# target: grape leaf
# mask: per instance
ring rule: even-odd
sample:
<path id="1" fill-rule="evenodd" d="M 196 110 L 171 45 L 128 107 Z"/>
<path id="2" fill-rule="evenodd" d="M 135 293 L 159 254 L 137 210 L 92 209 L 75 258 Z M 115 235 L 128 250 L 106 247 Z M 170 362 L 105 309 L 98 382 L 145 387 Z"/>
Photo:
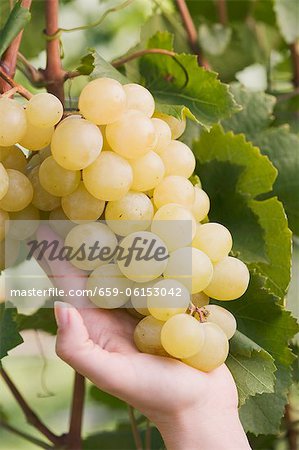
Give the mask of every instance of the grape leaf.
<path id="1" fill-rule="evenodd" d="M 288 128 L 283 126 L 277 127 L 271 126 L 273 122 L 273 110 L 275 103 L 275 97 L 262 93 L 256 93 L 248 91 L 239 85 L 234 83 L 231 88 L 236 100 L 243 106 L 243 110 L 235 115 L 231 118 L 223 122 L 224 129 L 233 131 L 236 133 L 245 133 L 246 137 L 261 149 L 262 153 L 268 156 L 274 165 L 278 170 L 278 175 L 273 187 L 272 195 L 277 195 L 279 199 L 283 202 L 289 220 L 290 228 L 297 234 L 299 234 L 299 180 L 298 176 L 299 168 L 299 138 L 297 135 L 290 133 Z"/>
<path id="2" fill-rule="evenodd" d="M 123 401 L 105 392 L 100 390 L 95 386 L 91 386 L 90 390 L 89 391 L 89 395 L 92 400 L 100 403 L 112 409 L 127 409 L 127 404 Z"/>
<path id="3" fill-rule="evenodd" d="M 28 9 L 21 6 L 21 2 L 17 2 L 12 10 L 9 15 L 3 27 L 0 31 L 0 58 L 5 51 L 13 40 L 26 25 L 30 21 L 31 17 L 31 13 Z"/>
<path id="4" fill-rule="evenodd" d="M 53 306 L 53 300 L 48 300 L 42 307 L 33 314 L 29 315 L 18 314 L 16 319 L 19 331 L 30 329 L 34 329 L 44 331 L 50 334 L 55 335 L 57 331 L 57 327 L 54 315 Z"/>
<path id="5" fill-rule="evenodd" d="M 290 44 L 296 41 L 299 37 L 298 16 L 299 18 L 299 4 L 297 0 L 274 0 L 274 9 L 276 13 L 277 22 L 281 32 L 286 42 Z"/>
<path id="6" fill-rule="evenodd" d="M 19 334 L 17 324 L 15 319 L 17 314 L 17 310 L 10 305 L 10 303 L 6 309 L 4 302 L 0 306 L 0 360 L 7 355 L 9 350 L 11 350 L 23 342 L 21 335 Z"/>
<path id="7" fill-rule="evenodd" d="M 212 206 L 209 216 L 211 221 L 217 221 L 228 227 L 232 233 L 234 240 L 233 253 L 238 256 L 253 269 L 266 276 L 266 286 L 283 301 L 290 279 L 291 236 L 282 204 L 274 197 L 264 200 L 257 200 L 260 195 L 271 191 L 276 177 L 277 171 L 266 156 L 262 155 L 257 147 L 246 141 L 244 135 L 235 135 L 231 132 L 225 133 L 221 127 L 218 125 L 212 128 L 211 132 L 203 131 L 198 141 L 194 142 L 193 150 L 197 159 L 197 165 L 196 172 L 200 177 L 203 187 L 209 194 Z"/>
<path id="8" fill-rule="evenodd" d="M 90 52 L 81 59 L 81 63 L 77 70 L 83 75 L 90 75 L 91 79 L 99 78 L 104 77 L 109 77 L 117 80 L 123 84 L 131 82 L 108 62 L 103 59 L 95 50 L 91 49 Z"/>
<path id="9" fill-rule="evenodd" d="M 97 450 L 100 448 L 107 450 L 134 450 L 136 447 L 132 433 L 130 428 L 126 427 L 125 429 L 118 429 L 114 431 L 108 432 L 104 432 L 91 435 L 86 438 L 83 443 L 83 449 L 88 450 Z M 157 429 L 155 427 L 151 427 L 151 450 L 160 450 L 165 449 L 161 436 Z M 140 433 L 143 442 L 145 438 L 145 430 L 141 430 Z"/>

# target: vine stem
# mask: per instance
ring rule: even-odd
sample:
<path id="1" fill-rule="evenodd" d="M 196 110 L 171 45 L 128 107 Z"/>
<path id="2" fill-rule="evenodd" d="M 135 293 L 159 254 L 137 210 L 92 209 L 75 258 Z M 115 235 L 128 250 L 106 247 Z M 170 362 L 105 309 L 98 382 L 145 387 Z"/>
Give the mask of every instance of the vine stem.
<path id="1" fill-rule="evenodd" d="M 293 68 L 293 85 L 295 89 L 299 87 L 299 43 L 297 42 L 295 42 L 291 44 L 290 45 L 291 56 Z"/>
<path id="2" fill-rule="evenodd" d="M 52 446 L 20 430 L 14 427 L 2 420 L 0 420 L 0 428 L 6 429 L 8 431 L 42 448 L 47 450 L 53 448 Z"/>
<path id="3" fill-rule="evenodd" d="M 136 450 L 143 450 L 143 447 L 141 437 L 138 428 L 134 412 L 134 408 L 130 405 L 128 403 L 128 412 L 132 430 L 133 437 L 135 442 Z"/>
<path id="4" fill-rule="evenodd" d="M 117 68 L 123 65 L 128 62 L 143 56 L 147 54 L 159 54 L 174 57 L 176 56 L 176 53 L 172 51 L 164 49 L 157 48 L 153 48 L 151 49 L 147 49 L 141 50 L 113 61 L 112 64 L 115 68 Z"/>
<path id="5" fill-rule="evenodd" d="M 53 433 L 40 419 L 37 415 L 31 408 L 26 401 L 6 372 L 3 367 L 0 367 L 0 373 L 9 389 L 22 410 L 29 424 L 33 426 L 38 430 L 51 442 L 59 447 L 59 446 L 63 445 L 64 441 L 64 436 L 58 436 Z"/>
<path id="6" fill-rule="evenodd" d="M 228 24 L 228 16 L 226 0 L 216 0 L 216 6 L 218 14 L 218 18 L 220 23 L 225 26 Z"/>
<path id="7" fill-rule="evenodd" d="M 73 393 L 73 397 L 71 411 L 70 426 L 67 440 L 68 442 L 66 447 L 70 450 L 82 450 L 82 436 L 81 438 L 82 430 L 82 426 L 84 406 L 85 392 L 85 377 L 75 371 L 75 376 Z"/>
<path id="8" fill-rule="evenodd" d="M 297 444 L 298 442 L 298 433 L 296 430 L 292 419 L 291 408 L 290 404 L 287 404 L 285 408 L 285 418 L 287 431 L 286 433 L 286 437 L 288 442 L 289 450 L 297 450 L 298 448 Z"/>
<path id="9" fill-rule="evenodd" d="M 0 79 L 4 80 L 7 84 L 9 88 L 4 90 L 6 92 L 12 88 L 15 88 L 19 94 L 28 100 L 32 97 L 32 94 L 26 89 L 21 85 L 17 83 L 4 71 L 2 67 L 0 67 Z"/>

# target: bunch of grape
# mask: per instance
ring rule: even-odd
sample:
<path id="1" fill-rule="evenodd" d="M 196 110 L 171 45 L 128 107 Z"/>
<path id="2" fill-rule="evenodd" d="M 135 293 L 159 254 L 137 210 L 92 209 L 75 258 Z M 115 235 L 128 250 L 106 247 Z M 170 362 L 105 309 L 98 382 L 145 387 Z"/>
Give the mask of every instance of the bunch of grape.
<path id="1" fill-rule="evenodd" d="M 155 111 L 155 103 L 150 91 L 137 84 L 122 85 L 109 77 L 91 81 L 83 90 L 79 98 L 79 112 L 62 119 L 63 107 L 59 100 L 51 94 L 43 93 L 33 96 L 23 108 L 17 101 L 0 97 L 0 236 L 3 245 L 5 234 L 17 254 L 18 242 L 31 236 L 36 230 L 30 225 L 24 227 L 24 221 L 33 221 L 38 224 L 39 217 L 48 218 L 56 232 L 64 238 L 67 248 L 80 249 L 84 243 L 89 248 L 96 242 L 112 251 L 119 245 L 128 251 L 137 239 L 152 250 L 165 249 L 166 258 L 139 259 L 134 253 L 129 265 L 124 259 L 73 258 L 72 264 L 88 273 L 87 287 L 92 303 L 103 308 L 128 307 L 141 319 L 136 327 L 134 337 L 139 351 L 177 358 L 203 371 L 210 371 L 222 364 L 228 355 L 228 341 L 236 331 L 236 321 L 231 313 L 216 304 L 209 304 L 210 298 L 225 301 L 237 299 L 243 295 L 249 283 L 249 273 L 245 263 L 229 255 L 232 248 L 232 238 L 229 230 L 220 224 L 207 221 L 210 205 L 209 196 L 201 189 L 200 182 L 194 186 L 190 180 L 195 168 L 195 158 L 190 148 L 178 139 L 185 130 L 185 121 Z M 3 226 L 10 221 L 12 226 Z"/>

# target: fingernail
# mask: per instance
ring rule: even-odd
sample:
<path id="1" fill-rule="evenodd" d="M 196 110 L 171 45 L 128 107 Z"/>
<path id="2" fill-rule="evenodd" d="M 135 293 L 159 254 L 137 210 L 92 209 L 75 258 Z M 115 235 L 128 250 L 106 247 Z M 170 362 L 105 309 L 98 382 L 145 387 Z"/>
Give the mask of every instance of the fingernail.
<path id="1" fill-rule="evenodd" d="M 59 328 L 63 328 L 68 324 L 69 318 L 69 309 L 67 305 L 63 302 L 57 301 L 54 304 L 54 311 L 57 324 Z"/>

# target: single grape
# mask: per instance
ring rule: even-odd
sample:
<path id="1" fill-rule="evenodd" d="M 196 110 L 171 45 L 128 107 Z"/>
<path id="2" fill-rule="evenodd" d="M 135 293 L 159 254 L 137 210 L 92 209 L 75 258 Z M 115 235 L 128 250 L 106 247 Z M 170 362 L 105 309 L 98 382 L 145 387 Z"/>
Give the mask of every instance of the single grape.
<path id="1" fill-rule="evenodd" d="M 62 208 L 58 207 L 50 212 L 49 217 L 49 224 L 50 226 L 57 234 L 63 238 L 65 238 L 67 235 L 71 230 L 71 229 L 75 227 L 75 224 L 69 220 L 69 219 L 65 214 Z"/>
<path id="2" fill-rule="evenodd" d="M 153 97 L 151 93 L 147 89 L 140 85 L 133 83 L 122 86 L 125 91 L 127 99 L 127 106 L 129 110 L 138 110 L 144 114 L 148 117 L 152 117 L 155 109 L 155 102 Z"/>
<path id="3" fill-rule="evenodd" d="M 112 309 L 121 307 L 126 304 L 130 297 L 130 293 L 133 285 L 133 282 L 125 277 L 121 272 L 116 264 L 105 264 L 94 270 L 89 276 L 86 287 L 90 291 L 88 294 L 91 301 L 100 308 Z"/>
<path id="4" fill-rule="evenodd" d="M 26 132 L 23 136 L 19 141 L 20 145 L 28 150 L 33 151 L 38 151 L 45 148 L 50 144 L 54 131 L 54 126 L 45 128 L 38 127 L 32 124 L 27 117 L 27 127 Z"/>
<path id="5" fill-rule="evenodd" d="M 187 314 L 176 314 L 164 323 L 161 333 L 161 341 L 164 348 L 169 354 L 176 358 L 188 358 L 196 354 L 202 347 L 204 343 L 204 332 L 199 322 L 193 317 Z"/>
<path id="6" fill-rule="evenodd" d="M 13 169 L 7 169 L 8 179 L 9 177 L 9 183 L 8 190 L 4 197 L 0 201 L 0 209 L 10 212 L 14 212 L 19 211 L 25 208 L 31 203 L 33 196 L 33 188 L 31 183 L 27 177 L 24 174 Z"/>
<path id="7" fill-rule="evenodd" d="M 127 106 L 126 94 L 122 85 L 116 80 L 109 78 L 97 78 L 86 85 L 83 89 L 79 98 L 79 107 L 80 111 L 86 119 L 98 125 L 102 125 L 109 124 L 119 119 L 125 111 Z"/>
<path id="8" fill-rule="evenodd" d="M 210 300 L 208 296 L 203 292 L 199 292 L 195 294 L 192 294 L 192 302 L 196 307 L 200 307 L 208 305 Z"/>
<path id="9" fill-rule="evenodd" d="M 153 197 L 156 207 L 159 208 L 164 205 L 170 203 L 176 203 L 190 208 L 194 200 L 194 189 L 192 183 L 187 179 L 181 176 L 176 176 L 172 175 L 164 178 L 160 184 L 155 188 Z"/>
<path id="10" fill-rule="evenodd" d="M 206 192 L 197 186 L 194 186 L 194 201 L 192 205 L 191 210 L 196 220 L 199 222 L 206 218 L 209 212 L 210 208 L 210 200 Z"/>
<path id="11" fill-rule="evenodd" d="M 216 262 L 221 260 L 228 255 L 232 248 L 232 238 L 231 234 L 227 228 L 220 224 L 210 222 L 205 224 L 198 224 L 195 236 L 192 243 L 192 246 L 202 251 L 208 255 L 212 262 Z"/>
<path id="12" fill-rule="evenodd" d="M 155 118 L 158 118 L 166 122 L 169 126 L 171 130 L 172 139 L 178 139 L 184 133 L 186 126 L 186 119 L 177 119 L 176 117 L 165 114 L 164 113 L 156 112 L 154 115 Z"/>
<path id="13" fill-rule="evenodd" d="M 237 323 L 235 318 L 232 313 L 218 305 L 206 305 L 205 310 L 209 313 L 206 318 L 207 322 L 215 323 L 217 325 L 223 330 L 227 337 L 227 339 L 231 339 L 235 333 L 237 328 Z"/>
<path id="14" fill-rule="evenodd" d="M 156 132 L 157 138 L 157 142 L 155 146 L 154 150 L 158 155 L 162 151 L 170 144 L 172 137 L 171 130 L 168 124 L 164 121 L 158 118 L 152 118 L 152 122 L 154 126 Z"/>
<path id="15" fill-rule="evenodd" d="M 199 250 L 191 247 L 183 247 L 171 252 L 169 258 L 167 266 L 164 272 L 164 278 L 173 278 L 185 285 L 192 294 L 203 291 L 210 283 L 213 275 L 213 266 L 208 256 Z"/>
<path id="16" fill-rule="evenodd" d="M 29 101 L 26 106 L 26 114 L 28 119 L 34 126 L 43 128 L 47 128 L 55 126 L 61 119 L 63 115 L 63 106 L 59 99 L 55 96 L 49 93 L 40 93 L 33 96 Z"/>
<path id="17" fill-rule="evenodd" d="M 167 175 L 177 175 L 182 176 L 188 178 L 193 174 L 195 167 L 196 161 L 193 153 L 191 149 L 186 145 L 180 141 L 172 140 L 169 145 L 159 152 L 165 167 L 166 172 L 164 173 Z"/>
<path id="18" fill-rule="evenodd" d="M 39 166 L 35 166 L 32 170 L 28 175 L 28 177 L 32 184 L 33 188 L 33 195 L 32 204 L 37 208 L 42 211 L 51 211 L 59 207 L 61 203 L 60 198 L 52 195 L 45 190 L 40 183 L 39 176 Z"/>
<path id="19" fill-rule="evenodd" d="M 65 169 L 72 170 L 80 170 L 85 168 L 94 162 L 99 155 L 101 151 L 103 143 L 103 138 L 100 129 L 92 123 L 83 119 L 70 119 L 58 125 L 53 135 L 51 146 L 52 154 L 56 162 Z"/>
<path id="20" fill-rule="evenodd" d="M 2 210 L 0 210 L 0 241 L 1 243 L 4 239 L 8 231 L 9 227 L 9 215 L 6 211 Z"/>
<path id="21" fill-rule="evenodd" d="M 0 163 L 0 200 L 7 194 L 9 187 L 9 177 L 7 171 L 4 167 L 2 163 Z"/>
<path id="22" fill-rule="evenodd" d="M 23 153 L 21 149 L 16 146 L 12 146 L 8 147 L 0 147 L 0 161 L 3 165 L 5 169 L 14 169 L 19 171 L 20 172 L 24 173 L 26 172 L 26 168 L 27 162 L 25 154 Z"/>
<path id="23" fill-rule="evenodd" d="M 177 314 L 185 313 L 190 303 L 190 294 L 186 287 L 178 281 L 170 279 L 165 279 L 157 282 L 153 287 L 152 295 L 149 295 L 147 299 L 147 307 L 151 315 L 157 319 L 163 321 L 167 321 L 171 317 Z"/>
<path id="24" fill-rule="evenodd" d="M 137 283 L 135 282 L 132 288 L 131 302 L 131 306 L 140 314 L 144 316 L 150 315 L 150 313 L 147 307 L 147 295 L 150 295 L 153 291 L 152 289 L 155 284 L 159 281 L 163 279 L 164 278 L 156 278 L 156 279 L 149 281 L 145 283 Z"/>
<path id="25" fill-rule="evenodd" d="M 105 218 L 108 226 L 117 234 L 121 236 L 126 236 L 129 234 L 134 232 L 147 230 L 150 226 L 154 213 L 154 208 L 149 198 L 145 194 L 136 192 L 130 191 L 120 200 L 108 202 L 105 212 Z"/>
<path id="26" fill-rule="evenodd" d="M 51 152 L 50 147 L 46 147 L 46 148 L 39 151 L 32 155 L 28 161 L 26 169 L 26 173 L 28 172 L 30 173 L 36 166 L 40 166 L 41 164 L 44 160 L 52 155 Z"/>
<path id="27" fill-rule="evenodd" d="M 59 197 L 66 196 L 74 192 L 77 188 L 79 184 L 81 179 L 81 175 L 79 171 L 73 171 L 65 169 L 58 164 L 51 155 L 41 163 L 39 170 L 39 176 L 40 182 L 42 186 L 46 191 L 55 196 Z"/>
<path id="28" fill-rule="evenodd" d="M 164 324 L 165 323 L 158 320 L 151 316 L 147 316 L 140 321 L 137 325 L 134 332 L 134 341 L 139 351 L 144 353 L 156 355 L 161 356 L 170 356 L 164 349 L 161 342 L 161 331 Z"/>
<path id="29" fill-rule="evenodd" d="M 175 203 L 169 203 L 159 208 L 155 214 L 151 226 L 151 231 L 161 237 L 167 246 L 168 250 L 172 251 L 178 248 L 190 245 L 196 230 L 196 222 L 190 210 L 182 206 Z"/>
<path id="30" fill-rule="evenodd" d="M 83 179 L 86 189 L 96 198 L 106 201 L 115 201 L 120 199 L 126 195 L 132 185 L 133 175 L 131 166 L 125 159 L 113 152 L 107 151 L 101 153 L 94 163 L 92 164 L 83 171 Z"/>
<path id="31" fill-rule="evenodd" d="M 17 143 L 22 139 L 26 132 L 27 128 L 27 123 L 26 114 L 24 108 L 18 103 L 14 100 L 4 97 L 0 97 L 0 145 L 5 147 L 13 145 Z"/>
<path id="32" fill-rule="evenodd" d="M 13 239 L 21 241 L 27 239 L 34 234 L 37 229 L 39 225 L 40 214 L 37 208 L 36 209 L 33 205 L 29 205 L 24 209 L 20 211 L 10 213 L 10 224 L 8 236 Z"/>
<path id="33" fill-rule="evenodd" d="M 241 260 L 229 256 L 214 264 L 214 271 L 212 279 L 209 285 L 204 290 L 209 297 L 219 300 L 227 301 L 236 299 L 242 296 L 247 289 L 249 282 L 250 275 L 247 267 Z"/>
<path id="34" fill-rule="evenodd" d="M 86 221 L 88 222 L 97 220 L 102 214 L 104 210 L 105 206 L 105 202 L 96 198 L 88 192 L 85 187 L 83 182 L 80 183 L 76 190 L 70 194 L 66 196 L 61 199 L 61 205 L 65 214 L 70 221 L 77 222 Z"/>
<path id="35" fill-rule="evenodd" d="M 148 191 L 156 187 L 162 180 L 164 176 L 165 172 L 165 168 L 162 159 L 155 152 L 151 151 L 146 154 L 136 159 L 130 160 L 130 164 L 132 168 L 133 172 L 133 179 L 132 190 L 143 192 Z"/>
<path id="36" fill-rule="evenodd" d="M 208 372 L 213 370 L 222 365 L 225 361 L 228 355 L 229 349 L 229 345 L 228 340 L 224 332 L 215 323 L 201 323 L 200 326 L 204 333 L 204 340 L 203 344 L 198 352 L 194 355 L 190 357 L 183 358 L 183 362 L 201 371 Z"/>
<path id="37" fill-rule="evenodd" d="M 151 119 L 138 111 L 134 110 L 129 110 L 117 121 L 106 126 L 106 136 L 109 144 L 114 151 L 125 158 L 132 159 L 140 157 L 150 151 L 154 150 L 157 140 L 157 138 L 154 126 L 151 121 Z"/>
<path id="38" fill-rule="evenodd" d="M 119 257 L 117 262 L 122 273 L 128 278 L 139 283 L 143 283 L 159 277 L 166 268 L 168 256 L 168 251 L 163 241 L 156 235 L 147 231 L 140 231 L 127 236 L 121 241 L 120 246 L 122 250 L 122 258 Z"/>

